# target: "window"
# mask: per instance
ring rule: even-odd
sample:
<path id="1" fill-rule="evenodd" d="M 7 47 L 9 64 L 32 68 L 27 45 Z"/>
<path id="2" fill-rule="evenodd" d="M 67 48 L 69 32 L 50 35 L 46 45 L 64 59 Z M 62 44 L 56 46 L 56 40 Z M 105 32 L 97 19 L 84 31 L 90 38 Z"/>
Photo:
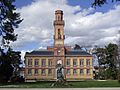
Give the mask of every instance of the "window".
<path id="1" fill-rule="evenodd" d="M 90 66 L 90 59 L 87 59 L 86 61 L 86 65 L 89 66 Z"/>
<path id="2" fill-rule="evenodd" d="M 38 74 L 38 69 L 35 69 L 35 74 Z"/>
<path id="3" fill-rule="evenodd" d="M 73 74 L 77 74 L 77 70 L 75 69 L 73 69 Z"/>
<path id="4" fill-rule="evenodd" d="M 68 66 L 70 66 L 70 59 L 67 59 L 66 64 Z"/>
<path id="5" fill-rule="evenodd" d="M 58 39 L 61 39 L 61 33 L 59 28 L 58 31 Z"/>
<path id="6" fill-rule="evenodd" d="M 51 75 L 52 73 L 52 69 L 48 69 L 48 75 Z"/>
<path id="7" fill-rule="evenodd" d="M 90 74 L 90 69 L 87 69 L 87 74 Z"/>
<path id="8" fill-rule="evenodd" d="M 84 66 L 84 59 L 80 59 L 80 66 Z"/>
<path id="9" fill-rule="evenodd" d="M 52 66 L 52 60 L 50 59 L 48 59 L 48 66 Z"/>
<path id="10" fill-rule="evenodd" d="M 73 66 L 77 66 L 77 59 L 73 59 Z"/>
<path id="11" fill-rule="evenodd" d="M 80 69 L 80 74 L 84 74 L 84 70 L 82 69 Z"/>
<path id="12" fill-rule="evenodd" d="M 44 59 L 42 59 L 42 66 L 46 66 L 46 60 Z"/>
<path id="13" fill-rule="evenodd" d="M 32 63 L 32 59 L 28 59 L 28 65 L 30 65 L 31 67 Z"/>
<path id="14" fill-rule="evenodd" d="M 39 65 L 39 59 L 35 59 L 35 63 L 34 61 L 36 67 L 37 66 Z"/>
<path id="15" fill-rule="evenodd" d="M 70 72 L 70 69 L 67 69 L 67 73 L 69 76 Z"/>
<path id="16" fill-rule="evenodd" d="M 45 75 L 45 69 L 42 69 L 41 74 L 44 75 Z"/>
<path id="17" fill-rule="evenodd" d="M 32 75 L 32 69 L 28 69 L 28 75 Z"/>

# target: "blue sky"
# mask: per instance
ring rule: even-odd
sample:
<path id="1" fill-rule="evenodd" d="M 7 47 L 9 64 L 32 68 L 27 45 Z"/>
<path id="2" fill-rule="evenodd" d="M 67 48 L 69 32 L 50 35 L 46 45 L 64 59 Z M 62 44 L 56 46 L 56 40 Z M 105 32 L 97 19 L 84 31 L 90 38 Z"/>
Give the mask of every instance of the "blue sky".
<path id="1" fill-rule="evenodd" d="M 91 7 L 91 3 L 95 0 L 67 0 L 69 5 L 74 6 L 79 5 L 83 8 L 87 8 Z M 113 2 L 108 2 L 108 4 L 105 4 L 101 7 L 97 7 L 95 11 L 95 12 L 99 11 L 100 12 L 106 12 L 115 7 L 113 6 L 116 5 L 120 4 L 120 2 L 115 3 L 117 2 L 115 2 L 111 3 Z M 33 0 L 24 0 L 26 1 L 22 0 L 16 0 L 15 4 L 17 8 L 22 8 L 20 7 L 26 6 L 32 3 L 33 2 L 35 1 Z M 61 1 L 62 1 L 63 0 L 61 0 Z"/>
<path id="2" fill-rule="evenodd" d="M 66 34 L 65 45 L 75 46 L 73 45 L 78 44 L 81 46 L 92 46 L 96 45 L 100 46 L 104 46 L 111 42 L 112 43 L 116 43 L 117 41 L 118 35 L 117 33 L 119 29 L 120 31 L 120 19 L 119 21 L 120 13 L 120 2 L 114 3 L 109 2 L 109 3 L 104 5 L 101 7 L 97 7 L 96 9 L 92 8 L 91 7 L 92 0 L 16 0 L 15 4 L 17 8 L 17 11 L 20 12 L 21 16 L 24 20 L 23 21 L 15 31 L 18 35 L 18 39 L 17 41 L 12 43 L 14 49 L 24 51 L 22 52 L 30 51 L 36 49 L 40 49 L 49 46 L 53 45 L 53 40 L 54 30 L 53 25 L 54 15 L 54 11 L 59 8 L 58 7 L 64 11 L 65 29 L 65 36 Z"/>

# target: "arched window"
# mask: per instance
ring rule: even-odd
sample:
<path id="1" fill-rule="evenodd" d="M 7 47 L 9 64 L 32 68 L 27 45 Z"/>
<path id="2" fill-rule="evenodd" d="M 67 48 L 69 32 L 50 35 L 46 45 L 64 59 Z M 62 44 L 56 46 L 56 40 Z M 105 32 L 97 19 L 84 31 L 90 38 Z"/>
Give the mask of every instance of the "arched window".
<path id="1" fill-rule="evenodd" d="M 61 39 L 61 33 L 59 28 L 58 31 L 58 39 Z"/>

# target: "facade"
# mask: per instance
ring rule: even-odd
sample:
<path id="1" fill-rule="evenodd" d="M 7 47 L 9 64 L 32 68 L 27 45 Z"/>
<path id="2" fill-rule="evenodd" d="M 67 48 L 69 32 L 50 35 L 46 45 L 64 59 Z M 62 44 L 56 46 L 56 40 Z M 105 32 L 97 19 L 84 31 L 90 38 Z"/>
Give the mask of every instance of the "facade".
<path id="1" fill-rule="evenodd" d="M 62 73 L 63 73 L 65 79 L 70 80 L 74 80 L 89 79 L 93 79 L 93 74 L 92 59 L 92 55 L 84 51 L 76 50 L 72 50 L 70 46 L 65 46 L 64 43 L 65 36 L 64 33 L 64 26 L 65 24 L 63 18 L 63 11 L 59 10 L 55 11 L 55 19 L 53 24 L 54 26 L 54 46 L 48 46 L 46 50 L 39 50 L 30 52 L 26 52 L 25 59 L 25 65 L 26 63 L 25 72 L 25 79 L 28 80 L 56 80 L 57 72 L 56 66 L 57 64 L 61 64 L 63 67 Z"/>

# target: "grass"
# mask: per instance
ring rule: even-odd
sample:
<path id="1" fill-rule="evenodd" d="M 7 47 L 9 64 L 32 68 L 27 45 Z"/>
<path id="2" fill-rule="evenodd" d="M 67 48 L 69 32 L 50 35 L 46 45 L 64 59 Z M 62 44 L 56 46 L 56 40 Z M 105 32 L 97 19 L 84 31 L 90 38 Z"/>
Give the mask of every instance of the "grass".
<path id="1" fill-rule="evenodd" d="M 89 88 L 92 87 L 90 88 L 95 87 L 120 87 L 120 83 L 117 82 L 119 81 L 111 80 L 109 81 L 78 81 L 68 82 L 68 85 L 61 85 L 53 87 L 54 88 Z M 55 83 L 54 82 L 50 82 L 44 81 L 46 82 L 31 82 L 21 83 L 17 83 L 13 84 L 13 83 L 0 84 L 0 88 L 51 88 L 51 84 Z"/>

